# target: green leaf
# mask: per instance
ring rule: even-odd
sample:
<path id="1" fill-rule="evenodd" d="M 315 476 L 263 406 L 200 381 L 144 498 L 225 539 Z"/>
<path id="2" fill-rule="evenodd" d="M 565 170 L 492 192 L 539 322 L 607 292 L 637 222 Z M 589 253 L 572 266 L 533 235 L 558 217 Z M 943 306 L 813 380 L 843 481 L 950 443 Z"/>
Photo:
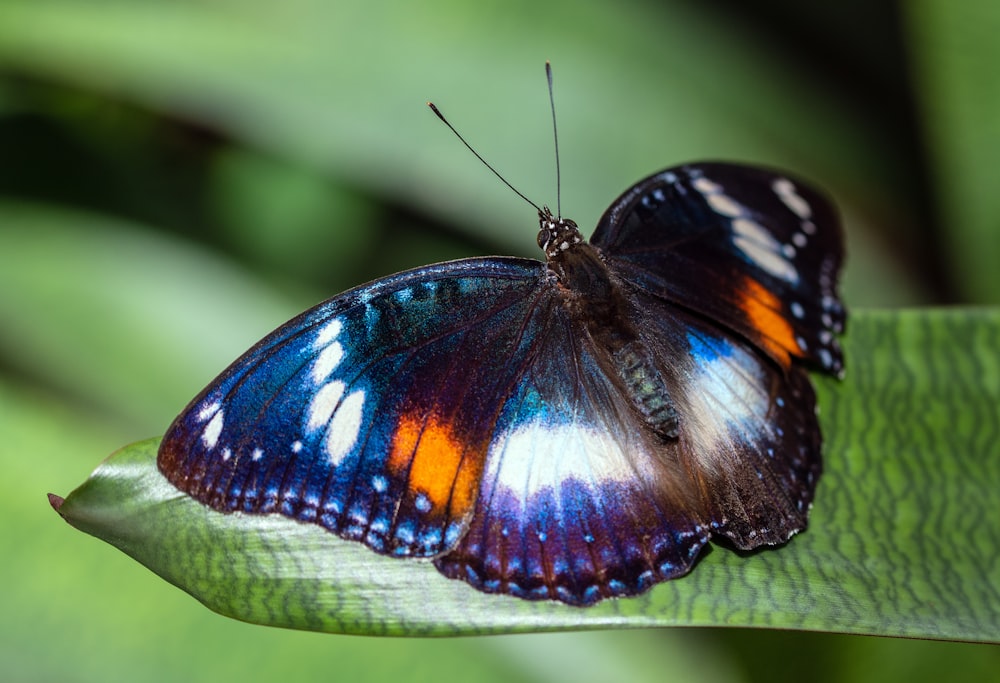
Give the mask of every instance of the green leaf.
<path id="1" fill-rule="evenodd" d="M 1000 310 L 862 312 L 854 316 L 847 342 L 848 380 L 817 380 L 826 448 L 824 473 L 808 530 L 783 547 L 744 555 L 714 547 L 686 578 L 659 585 L 641 597 L 607 601 L 585 609 L 483 594 L 438 574 L 429 562 L 385 558 L 315 527 L 276 516 L 227 515 L 210 510 L 176 491 L 155 469 L 156 439 L 138 443 L 115 454 L 64 501 L 55 496 L 53 504 L 70 524 L 111 543 L 222 614 L 262 624 L 323 631 L 391 635 L 440 635 L 592 628 L 614 626 L 720 625 L 788 628 L 1000 643 L 1000 567 L 995 560 L 1000 534 L 1000 360 Z"/>

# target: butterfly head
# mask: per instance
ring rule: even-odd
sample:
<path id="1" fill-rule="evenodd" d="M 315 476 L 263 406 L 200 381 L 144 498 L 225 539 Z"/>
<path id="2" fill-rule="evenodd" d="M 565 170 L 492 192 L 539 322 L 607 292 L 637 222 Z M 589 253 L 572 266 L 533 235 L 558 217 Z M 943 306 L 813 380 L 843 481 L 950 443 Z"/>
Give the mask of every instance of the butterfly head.
<path id="1" fill-rule="evenodd" d="M 538 244 L 544 251 L 547 259 L 551 260 L 574 245 L 584 241 L 576 223 L 569 219 L 558 218 L 554 216 L 548 207 L 544 207 L 539 213 L 539 219 L 540 227 L 537 239 Z"/>

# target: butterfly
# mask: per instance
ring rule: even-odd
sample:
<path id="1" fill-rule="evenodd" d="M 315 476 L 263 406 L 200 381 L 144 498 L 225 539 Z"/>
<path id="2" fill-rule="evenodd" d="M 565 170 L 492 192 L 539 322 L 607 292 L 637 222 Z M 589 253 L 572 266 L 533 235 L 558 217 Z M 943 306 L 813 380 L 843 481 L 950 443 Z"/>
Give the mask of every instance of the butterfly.
<path id="1" fill-rule="evenodd" d="M 821 436 L 807 369 L 842 376 L 843 355 L 837 339 L 847 317 L 836 291 L 843 250 L 840 225 L 832 204 L 809 185 L 773 170 L 726 163 L 693 163 L 661 171 L 638 182 L 612 203 L 587 242 L 574 222 L 540 209 L 538 241 L 546 261 L 509 257 L 470 258 L 416 268 L 351 289 L 308 310 L 265 337 L 202 391 L 173 422 L 159 447 L 158 468 L 175 487 L 214 509 L 229 513 L 283 515 L 364 544 L 383 556 L 431 559 L 440 572 L 486 592 L 579 605 L 642 593 L 657 583 L 687 574 L 713 536 L 741 550 L 783 543 L 805 527 L 821 468 Z"/>

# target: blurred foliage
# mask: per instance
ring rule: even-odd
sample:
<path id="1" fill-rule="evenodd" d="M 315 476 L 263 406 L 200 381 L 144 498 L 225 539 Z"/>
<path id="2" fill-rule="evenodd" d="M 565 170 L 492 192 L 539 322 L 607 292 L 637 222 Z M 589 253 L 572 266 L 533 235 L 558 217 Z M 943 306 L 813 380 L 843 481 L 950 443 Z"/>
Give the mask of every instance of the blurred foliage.
<path id="1" fill-rule="evenodd" d="M 804 4 L 789 0 L 532 2 L 235 0 L 4 0 L 0 5 L 0 406 L 5 606 L 0 626 L 0 666 L 9 680 L 111 680 L 298 676 L 393 680 L 599 680 L 608 669 L 635 680 L 886 680 L 989 679 L 998 662 L 997 648 L 773 632 L 700 631 L 532 636 L 428 642 L 342 638 L 255 628 L 218 617 L 123 556 L 57 522 L 42 494 L 67 491 L 118 445 L 161 432 L 176 412 L 220 369 L 269 329 L 316 300 L 378 275 L 454 256 L 533 252 L 534 215 L 472 159 L 422 105 L 433 98 L 488 159 L 536 201 L 553 202 L 553 165 L 542 64 L 555 64 L 566 213 L 587 226 L 622 189 L 654 169 L 695 158 L 736 158 L 787 167 L 829 189 L 844 212 L 851 254 L 845 289 L 850 306 L 997 301 L 1000 208 L 991 184 L 1000 136 L 996 41 L 999 11 L 990 0 Z"/>

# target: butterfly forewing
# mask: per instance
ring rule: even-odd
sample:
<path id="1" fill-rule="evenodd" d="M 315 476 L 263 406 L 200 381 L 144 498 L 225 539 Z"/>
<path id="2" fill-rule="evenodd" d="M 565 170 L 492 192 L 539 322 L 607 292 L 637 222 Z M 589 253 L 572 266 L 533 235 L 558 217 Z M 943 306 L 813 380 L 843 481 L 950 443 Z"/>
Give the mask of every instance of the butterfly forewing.
<path id="1" fill-rule="evenodd" d="M 543 264 L 533 261 L 510 259 L 477 259 L 447 264 L 389 278 L 341 295 L 303 314 L 273 333 L 230 367 L 178 417 L 165 436 L 158 459 L 160 468 L 177 487 L 217 509 L 255 513 L 277 512 L 304 521 L 315 522 L 345 537 L 362 541 L 377 551 L 402 556 L 432 556 L 454 544 L 469 522 L 501 399 L 518 380 L 519 358 L 532 341 L 524 323 L 533 310 Z"/>
<path id="2" fill-rule="evenodd" d="M 702 163 L 670 168 L 640 181 L 613 203 L 601 220 L 590 241 L 606 254 L 613 270 L 629 282 L 671 302 L 693 310 L 742 335 L 787 368 L 794 358 L 835 375 L 843 372 L 842 353 L 835 336 L 843 330 L 845 314 L 835 291 L 843 250 L 838 218 L 829 200 L 803 182 L 763 169 L 732 164 Z"/>

